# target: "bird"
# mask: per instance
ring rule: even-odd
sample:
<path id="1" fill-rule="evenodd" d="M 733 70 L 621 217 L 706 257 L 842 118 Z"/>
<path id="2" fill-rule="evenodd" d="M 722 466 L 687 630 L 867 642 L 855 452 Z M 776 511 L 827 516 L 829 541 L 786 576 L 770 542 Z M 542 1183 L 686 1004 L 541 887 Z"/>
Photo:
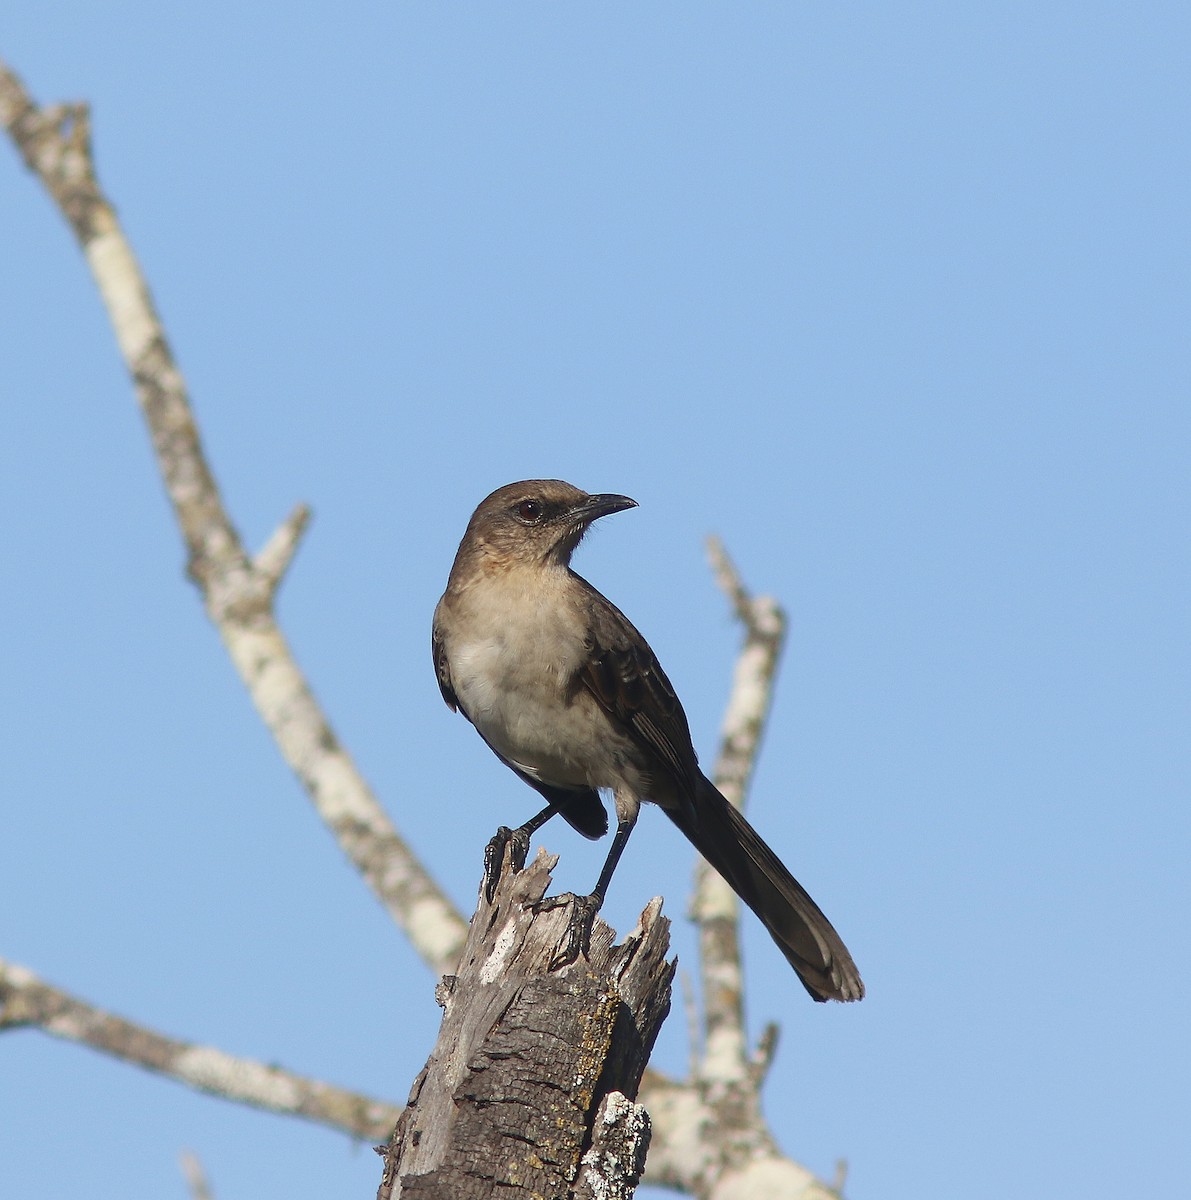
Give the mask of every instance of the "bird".
<path id="1" fill-rule="evenodd" d="M 605 863 L 590 895 L 547 897 L 540 907 L 572 903 L 570 922 L 550 969 L 557 969 L 586 954 L 591 928 L 644 801 L 658 806 L 758 917 L 814 1001 L 862 999 L 864 984 L 848 950 L 828 919 L 739 810 L 728 801 L 700 769 L 684 709 L 651 647 L 623 613 L 570 566 L 571 557 L 594 520 L 637 507 L 636 500 L 614 493 L 591 494 L 561 480 L 531 479 L 500 486 L 479 504 L 468 523 L 432 622 L 432 651 L 437 680 L 446 705 L 464 715 L 499 759 L 546 800 L 546 807 L 514 830 L 502 825 L 486 849 L 486 892 L 491 902 L 506 846 L 515 870 L 523 868 L 531 835 L 555 814 L 589 840 L 604 837 L 610 825 L 600 792 L 610 792 L 618 824 Z"/>

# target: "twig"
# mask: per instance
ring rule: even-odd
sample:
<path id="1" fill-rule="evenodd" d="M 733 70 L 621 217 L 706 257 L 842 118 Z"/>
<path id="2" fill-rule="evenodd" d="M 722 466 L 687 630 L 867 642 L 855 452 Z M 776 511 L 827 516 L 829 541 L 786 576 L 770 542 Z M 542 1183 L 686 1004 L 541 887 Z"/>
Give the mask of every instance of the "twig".
<path id="1" fill-rule="evenodd" d="M 302 1117 L 362 1138 L 387 1137 L 402 1112 L 399 1107 L 249 1059 L 238 1058 L 216 1049 L 172 1039 L 95 1007 L 47 983 L 26 968 L 0 959 L 0 1029 L 33 1026 L 62 1039 L 78 1042 L 202 1091 L 279 1113 Z"/>
<path id="2" fill-rule="evenodd" d="M 693 980 L 690 972 L 679 969 L 678 974 L 683 1003 L 683 1010 L 688 1036 L 688 1070 L 692 1079 L 697 1077 L 702 1056 L 702 1046 L 698 1004 Z"/>
<path id="3" fill-rule="evenodd" d="M 750 1063 L 753 1085 L 758 1090 L 762 1087 L 772 1063 L 780 1037 L 780 1027 L 773 1021 L 766 1024 L 754 1049 Z"/>
<path id="4" fill-rule="evenodd" d="M 842 1158 L 837 1160 L 832 1183 L 832 1190 L 838 1195 L 842 1197 L 846 1183 L 848 1171 L 848 1161 Z"/>
<path id="5" fill-rule="evenodd" d="M 274 532 L 254 560 L 254 568 L 268 584 L 271 592 L 276 591 L 287 572 L 311 517 L 311 511 L 307 505 L 299 504 Z"/>
<path id="6" fill-rule="evenodd" d="M 182 1151 L 179 1156 L 180 1165 L 189 1187 L 191 1200 L 213 1200 L 213 1195 L 207 1177 L 200 1160 L 192 1151 Z"/>

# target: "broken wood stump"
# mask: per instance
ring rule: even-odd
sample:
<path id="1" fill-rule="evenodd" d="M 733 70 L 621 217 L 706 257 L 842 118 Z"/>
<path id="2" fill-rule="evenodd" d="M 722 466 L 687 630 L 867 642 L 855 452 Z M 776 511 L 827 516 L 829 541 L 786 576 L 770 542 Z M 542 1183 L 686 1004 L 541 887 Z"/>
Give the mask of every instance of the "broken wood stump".
<path id="1" fill-rule="evenodd" d="M 387 1147 L 379 1200 L 480 1200 L 494 1195 L 555 1200 L 620 1200 L 631 1196 L 643 1169 L 649 1136 L 649 1118 L 634 1096 L 669 1004 L 674 963 L 666 959 L 669 926 L 657 897 L 646 906 L 635 929 L 618 945 L 612 928 L 597 918 L 588 956 L 552 972 L 548 969 L 567 930 L 570 905 L 536 912 L 533 907 L 546 893 L 556 859 L 541 851 L 521 872 L 512 872 L 506 855 L 492 904 L 482 894 L 456 975 L 444 977 L 435 995 L 445 1010 L 440 1035 Z"/>

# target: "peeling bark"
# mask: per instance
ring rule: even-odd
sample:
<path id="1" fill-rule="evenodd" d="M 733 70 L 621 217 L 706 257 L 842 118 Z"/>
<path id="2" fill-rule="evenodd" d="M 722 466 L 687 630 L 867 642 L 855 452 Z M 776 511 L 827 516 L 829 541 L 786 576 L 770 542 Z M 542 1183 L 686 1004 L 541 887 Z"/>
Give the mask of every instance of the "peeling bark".
<path id="1" fill-rule="evenodd" d="M 653 1042 L 669 1007 L 673 962 L 666 960 L 669 924 L 656 898 L 646 907 L 636 928 L 618 945 L 608 925 L 597 920 L 588 957 L 554 972 L 548 970 L 568 924 L 569 906 L 535 913 L 534 904 L 546 893 L 554 860 L 541 851 L 535 861 L 517 874 L 506 865 L 491 905 L 482 895 L 456 975 L 445 977 L 438 994 L 445 1011 L 440 1035 L 385 1152 L 386 1164 L 378 1199 L 478 1200 L 496 1193 L 511 1197 L 631 1197 L 643 1166 L 649 1130 L 648 1115 L 634 1100 Z"/>

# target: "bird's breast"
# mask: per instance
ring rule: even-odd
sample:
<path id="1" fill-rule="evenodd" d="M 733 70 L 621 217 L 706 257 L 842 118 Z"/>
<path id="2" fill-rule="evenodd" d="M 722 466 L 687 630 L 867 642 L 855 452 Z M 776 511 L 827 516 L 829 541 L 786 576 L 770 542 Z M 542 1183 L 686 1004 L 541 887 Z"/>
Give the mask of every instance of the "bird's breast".
<path id="1" fill-rule="evenodd" d="M 460 597 L 466 608 L 454 615 L 447 650 L 452 686 L 463 710 L 493 749 L 531 776 L 557 786 L 614 786 L 616 772 L 607 757 L 616 749 L 598 736 L 603 722 L 593 722 L 593 699 L 574 683 L 584 660 L 586 627 L 578 615 L 555 602 L 541 588 L 519 593 L 515 588 L 487 587 L 480 594 Z"/>

